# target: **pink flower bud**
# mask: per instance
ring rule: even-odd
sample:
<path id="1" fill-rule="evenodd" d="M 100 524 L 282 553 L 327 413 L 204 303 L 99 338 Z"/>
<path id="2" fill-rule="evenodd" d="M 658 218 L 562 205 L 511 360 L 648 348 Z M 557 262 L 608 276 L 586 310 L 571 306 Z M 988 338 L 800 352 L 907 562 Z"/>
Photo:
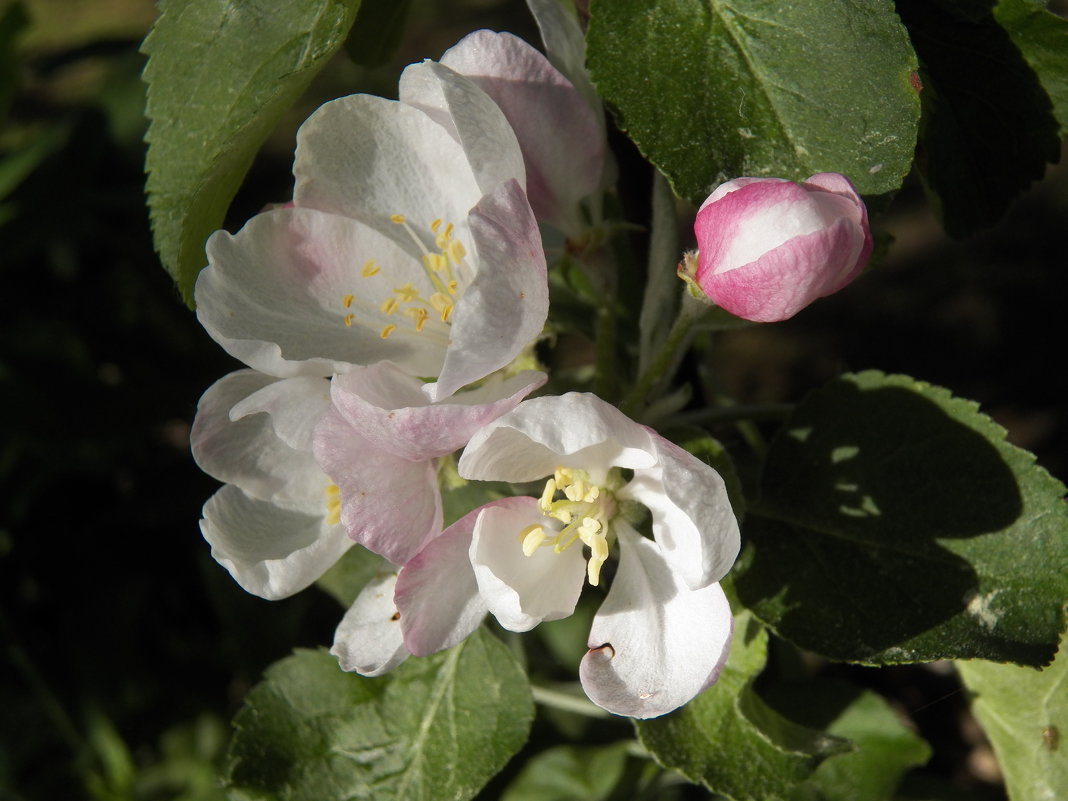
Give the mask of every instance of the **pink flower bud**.
<path id="1" fill-rule="evenodd" d="M 720 185 L 701 206 L 694 225 L 699 250 L 696 268 L 690 278 L 710 300 L 738 317 L 763 323 L 788 319 L 813 301 L 842 289 L 859 274 L 870 256 L 872 245 L 865 206 L 848 179 L 838 173 L 818 173 L 799 184 L 781 179 L 741 177 Z"/>

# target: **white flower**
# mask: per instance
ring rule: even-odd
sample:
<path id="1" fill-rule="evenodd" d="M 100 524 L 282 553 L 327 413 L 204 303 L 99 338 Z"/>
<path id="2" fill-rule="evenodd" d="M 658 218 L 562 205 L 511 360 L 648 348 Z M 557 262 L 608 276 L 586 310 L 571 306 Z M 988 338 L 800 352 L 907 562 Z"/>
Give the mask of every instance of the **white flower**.
<path id="1" fill-rule="evenodd" d="M 296 180 L 293 204 L 257 215 L 235 235 L 217 231 L 207 243 L 209 265 L 199 276 L 195 292 L 199 319 L 214 339 L 249 366 L 273 376 L 327 376 L 388 359 L 412 375 L 438 379 L 423 388 L 434 401 L 507 365 L 540 333 L 547 311 L 548 297 L 544 256 L 537 225 L 523 190 L 525 169 L 514 133 L 498 107 L 474 83 L 439 65 L 426 63 L 408 69 L 441 96 L 446 112 L 434 118 L 406 102 L 403 88 L 400 102 L 356 94 L 323 105 L 300 128 L 294 166 Z M 456 130 L 468 132 L 462 139 L 453 138 Z"/>
<path id="2" fill-rule="evenodd" d="M 315 462 L 312 452 L 312 426 L 329 405 L 328 381 L 304 377 L 280 380 L 247 369 L 225 376 L 208 389 L 200 400 L 191 433 L 191 447 L 199 467 L 226 484 L 204 506 L 201 528 L 214 556 L 246 591 L 269 600 L 287 597 L 316 581 L 353 543 L 340 523 L 339 490 Z"/>
<path id="3" fill-rule="evenodd" d="M 406 651 L 420 656 L 457 643 L 471 632 L 486 609 L 505 627 L 519 632 L 572 613 L 584 583 L 599 584 L 615 544 L 619 543 L 619 563 L 606 598 L 594 621 L 579 676 L 592 701 L 613 713 L 643 718 L 660 716 L 684 704 L 716 679 L 727 655 L 732 627 L 729 605 L 717 582 L 733 564 L 739 548 L 738 527 L 721 478 L 707 465 L 592 395 L 574 393 L 528 400 L 475 433 L 458 463 L 464 478 L 525 482 L 550 476 L 541 498 L 513 498 L 478 509 L 441 534 L 399 572 L 394 595 L 392 641 L 401 636 Z M 643 507 L 649 512 L 654 540 L 643 538 L 633 526 Z M 376 649 L 372 640 L 357 646 L 340 628 L 334 649 Z"/>
<path id="4" fill-rule="evenodd" d="M 422 390 L 423 384 L 387 361 L 334 377 L 330 384 L 331 404 L 314 431 L 314 453 L 320 465 L 339 488 L 341 520 L 352 538 L 397 565 L 406 563 L 441 531 L 442 511 L 436 460 L 462 448 L 477 429 L 508 411 L 546 380 L 545 374 L 528 370 L 506 379 L 496 374 L 477 388 L 459 392 L 440 402 L 430 403 Z"/>

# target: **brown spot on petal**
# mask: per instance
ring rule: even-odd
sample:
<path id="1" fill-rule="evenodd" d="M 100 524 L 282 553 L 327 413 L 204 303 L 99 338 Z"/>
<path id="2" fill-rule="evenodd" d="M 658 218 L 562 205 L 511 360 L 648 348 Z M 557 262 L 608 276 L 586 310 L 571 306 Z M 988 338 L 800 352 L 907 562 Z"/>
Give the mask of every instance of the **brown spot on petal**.
<path id="1" fill-rule="evenodd" d="M 590 649 L 590 654 L 600 652 L 600 655 L 610 659 L 614 658 L 615 654 L 614 648 L 612 647 L 610 643 L 605 643 L 598 647 Z"/>
<path id="2" fill-rule="evenodd" d="M 394 613 L 390 619 L 392 621 L 397 621 L 399 620 L 401 616 L 399 611 Z"/>

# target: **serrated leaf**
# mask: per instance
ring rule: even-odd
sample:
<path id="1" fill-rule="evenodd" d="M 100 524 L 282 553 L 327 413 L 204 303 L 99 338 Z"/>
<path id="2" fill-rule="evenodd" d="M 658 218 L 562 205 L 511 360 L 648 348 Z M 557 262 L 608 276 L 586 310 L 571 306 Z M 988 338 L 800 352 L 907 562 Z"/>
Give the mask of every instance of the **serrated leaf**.
<path id="1" fill-rule="evenodd" d="M 459 801 L 473 797 L 526 741 L 534 712 L 528 683 L 510 650 L 481 628 L 454 649 L 424 658 L 411 658 L 385 677 L 367 678 L 341 671 L 335 658 L 323 652 L 301 650 L 269 668 L 263 681 L 251 690 L 235 721 L 236 730 L 230 752 L 229 792 L 232 798 L 286 801 L 326 801 L 364 799 L 371 801 Z"/>
<path id="2" fill-rule="evenodd" d="M 773 801 L 789 799 L 796 785 L 811 775 L 823 758 L 850 749 L 847 741 L 799 726 L 780 716 L 758 697 L 750 687 L 766 660 L 767 632 L 750 614 L 735 615 L 735 633 L 728 661 L 717 683 L 680 710 L 660 718 L 635 722 L 640 742 L 664 766 L 679 771 L 683 776 L 735 801 Z"/>
<path id="3" fill-rule="evenodd" d="M 1048 11 L 1046 0 L 999 0 L 994 9 L 994 17 L 1007 32 L 1039 79 L 1053 105 L 1053 109 L 1060 126 L 1060 135 L 1068 134 L 1068 21 Z"/>
<path id="4" fill-rule="evenodd" d="M 1053 664 L 1040 672 L 1033 669 L 978 661 L 957 663 L 958 672 L 974 698 L 972 709 L 992 744 L 1004 777 L 1011 801 L 1059 801 L 1068 787 L 1068 761 L 1065 757 L 1066 738 L 1068 734 L 1068 636 L 1062 640 L 1061 650 Z"/>
<path id="5" fill-rule="evenodd" d="M 918 64 L 890 0 L 826 0 L 786 4 L 764 0 L 593 0 L 587 38 L 590 70 L 598 89 L 643 154 L 667 175 L 677 193 L 699 203 L 716 183 L 738 176 L 774 176 L 798 180 L 823 170 L 845 173 L 863 194 L 879 194 L 897 189 L 911 165 L 920 105 L 908 78 Z"/>
<path id="6" fill-rule="evenodd" d="M 857 748 L 852 752 L 833 756 L 822 762 L 811 778 L 797 790 L 793 801 L 886 801 L 891 798 L 903 774 L 911 767 L 922 765 L 930 758 L 931 750 L 925 741 L 906 727 L 885 700 L 874 693 L 835 679 L 819 679 L 811 681 L 778 684 L 768 692 L 768 701 L 791 719 L 815 729 L 826 729 L 829 733 L 850 739 Z"/>
<path id="7" fill-rule="evenodd" d="M 624 742 L 598 747 L 558 746 L 538 754 L 528 761 L 517 777 L 508 787 L 500 801 L 605 801 L 623 775 L 626 760 L 628 744 Z"/>
<path id="8" fill-rule="evenodd" d="M 1003 28 L 995 20 L 991 11 L 993 0 L 964 3 L 954 0 L 898 0 L 898 9 L 921 60 L 923 117 L 917 163 L 926 188 L 948 234 L 960 237 L 996 223 L 1021 191 L 1044 174 L 1046 163 L 1057 161 L 1060 151 L 1058 128 L 1049 99 L 1036 76 Z"/>
<path id="9" fill-rule="evenodd" d="M 979 412 L 975 403 L 952 397 L 947 390 L 908 378 L 871 371 L 842 377 L 804 399 L 768 451 L 760 509 L 751 508 L 745 531 L 749 544 L 731 575 L 740 600 L 787 640 L 833 659 L 879 664 L 980 657 L 1040 666 L 1051 659 L 1064 624 L 1061 606 L 1068 593 L 1068 513 L 1063 502 L 1064 486 L 1036 464 L 1032 455 L 1005 442 L 1005 430 Z"/>
<path id="10" fill-rule="evenodd" d="M 204 242 L 210 233 L 221 226 L 226 210 L 261 144 L 280 118 L 345 39 L 360 3 L 356 0 L 170 0 L 141 48 L 149 57 L 143 76 L 148 86 L 146 114 L 150 120 L 146 161 L 148 199 L 156 249 L 187 303 L 192 304 L 192 291 L 197 273 L 205 265 Z"/>

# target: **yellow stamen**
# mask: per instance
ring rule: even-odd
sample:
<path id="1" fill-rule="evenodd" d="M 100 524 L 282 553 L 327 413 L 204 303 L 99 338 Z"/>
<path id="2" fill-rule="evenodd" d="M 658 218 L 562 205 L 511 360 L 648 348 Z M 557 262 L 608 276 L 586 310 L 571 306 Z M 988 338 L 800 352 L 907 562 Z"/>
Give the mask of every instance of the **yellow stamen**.
<path id="1" fill-rule="evenodd" d="M 328 525 L 337 525 L 340 521 L 340 517 L 341 507 L 339 489 L 336 485 L 331 484 L 326 487 L 325 493 L 326 495 L 326 506 L 327 510 L 326 521 Z"/>
<path id="2" fill-rule="evenodd" d="M 403 312 L 408 316 L 414 320 L 416 332 L 421 332 L 429 315 L 425 308 L 418 307 L 410 307 Z"/>
<path id="3" fill-rule="evenodd" d="M 343 320 L 345 327 L 351 327 L 353 323 L 354 314 L 350 313 L 344 316 Z"/>
<path id="4" fill-rule="evenodd" d="M 395 224 L 401 224 L 405 223 L 406 219 L 404 215 L 398 214 L 392 214 L 389 219 Z"/>
<path id="5" fill-rule="evenodd" d="M 411 303 L 418 298 L 419 294 L 417 289 L 410 283 L 406 283 L 406 284 L 393 290 L 394 292 L 402 303 Z"/>
<path id="6" fill-rule="evenodd" d="M 539 510 L 547 514 L 551 509 L 553 498 L 557 489 L 555 479 L 550 478 L 547 482 L 538 503 Z"/>
<path id="7" fill-rule="evenodd" d="M 458 287 L 458 282 L 455 280 L 450 280 L 447 285 L 447 290 L 449 294 L 456 295 Z"/>
<path id="8" fill-rule="evenodd" d="M 436 234 L 438 230 L 442 223 L 442 221 L 439 217 L 431 222 L 430 227 L 431 231 Z"/>
<path id="9" fill-rule="evenodd" d="M 347 294 L 342 298 L 343 307 L 347 309 L 351 307 L 354 299 L 354 294 Z"/>
<path id="10" fill-rule="evenodd" d="M 431 297 L 430 302 L 431 306 L 439 313 L 441 321 L 446 323 L 450 321 L 452 310 L 453 312 L 453 304 L 446 295 L 436 291 Z"/>
<path id="11" fill-rule="evenodd" d="M 541 526 L 534 524 L 523 529 L 520 533 L 520 538 L 522 542 L 522 548 L 525 556 L 530 557 L 544 541 L 547 535 Z"/>
<path id="12" fill-rule="evenodd" d="M 591 586 L 597 586 L 599 583 L 599 573 L 608 556 L 608 546 L 605 538 L 597 538 L 590 543 L 591 555 L 587 564 L 587 568 L 588 580 Z"/>
<path id="13" fill-rule="evenodd" d="M 459 265 L 463 260 L 466 254 L 466 251 L 463 245 L 457 240 L 449 240 L 447 251 L 450 258 L 454 264 Z"/>
<path id="14" fill-rule="evenodd" d="M 387 339 L 390 335 L 398 327 L 394 324 L 388 324 L 381 330 L 380 337 L 383 339 Z"/>
<path id="15" fill-rule="evenodd" d="M 381 313 L 388 316 L 393 314 L 399 306 L 396 299 L 392 297 L 387 297 L 381 304 L 379 308 Z"/>
<path id="16" fill-rule="evenodd" d="M 362 277 L 370 277 L 376 275 L 380 270 L 380 268 L 373 259 L 369 259 L 364 264 L 361 271 Z"/>

